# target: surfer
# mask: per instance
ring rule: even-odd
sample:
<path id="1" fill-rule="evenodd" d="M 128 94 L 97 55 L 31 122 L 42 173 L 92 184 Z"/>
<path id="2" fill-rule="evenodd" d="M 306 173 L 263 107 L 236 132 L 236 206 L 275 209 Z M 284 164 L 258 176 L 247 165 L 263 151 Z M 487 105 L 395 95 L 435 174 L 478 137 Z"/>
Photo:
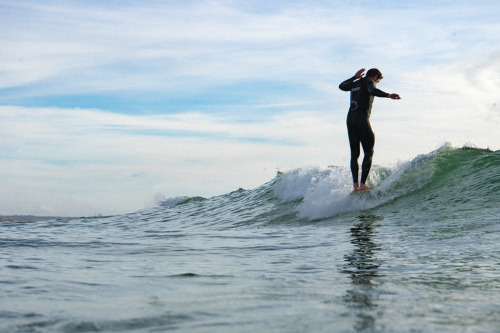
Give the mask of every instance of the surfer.
<path id="1" fill-rule="evenodd" d="M 375 140 L 375 136 L 371 127 L 370 119 L 372 104 L 375 96 L 396 99 L 401 99 L 399 95 L 394 93 L 389 94 L 376 88 L 376 84 L 383 78 L 382 74 L 377 68 L 372 68 L 366 72 L 366 77 L 363 77 L 366 69 L 362 68 L 352 77 L 346 80 L 339 85 L 340 90 L 351 92 L 350 99 L 351 103 L 347 117 L 347 123 L 348 135 L 351 153 L 350 166 L 354 184 L 354 192 L 374 189 L 366 185 L 366 181 L 371 167 Z M 360 153 L 360 142 L 363 148 L 364 156 L 362 164 L 362 171 L 360 184 L 358 180 L 359 169 L 358 160 Z"/>

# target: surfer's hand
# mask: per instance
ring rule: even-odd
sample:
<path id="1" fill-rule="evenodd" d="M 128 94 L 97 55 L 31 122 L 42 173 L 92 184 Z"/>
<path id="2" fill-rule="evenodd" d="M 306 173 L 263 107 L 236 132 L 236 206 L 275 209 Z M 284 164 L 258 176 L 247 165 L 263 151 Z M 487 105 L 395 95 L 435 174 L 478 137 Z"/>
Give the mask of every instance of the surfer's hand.
<path id="1" fill-rule="evenodd" d="M 392 99 L 398 99 L 398 100 L 402 98 L 397 94 L 389 94 L 388 97 Z"/>
<path id="2" fill-rule="evenodd" d="M 364 74 L 365 68 L 361 68 L 363 69 L 358 70 L 355 75 L 356 80 L 357 79 L 361 78 Z"/>

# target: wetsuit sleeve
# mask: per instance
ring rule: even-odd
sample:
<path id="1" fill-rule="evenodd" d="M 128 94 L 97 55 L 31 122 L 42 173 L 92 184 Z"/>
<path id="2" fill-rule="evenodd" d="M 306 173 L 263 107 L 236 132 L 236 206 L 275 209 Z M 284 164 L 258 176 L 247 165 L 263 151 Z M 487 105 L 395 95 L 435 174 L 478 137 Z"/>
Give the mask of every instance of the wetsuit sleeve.
<path id="1" fill-rule="evenodd" d="M 372 81 L 370 79 L 367 85 L 367 89 L 369 93 L 370 94 L 379 97 L 388 97 L 389 95 L 389 94 L 380 90 L 376 88 L 375 83 Z"/>
<path id="2" fill-rule="evenodd" d="M 352 77 L 346 80 L 339 85 L 339 89 L 345 91 L 350 91 L 352 88 L 352 83 L 356 80 L 355 76 Z"/>

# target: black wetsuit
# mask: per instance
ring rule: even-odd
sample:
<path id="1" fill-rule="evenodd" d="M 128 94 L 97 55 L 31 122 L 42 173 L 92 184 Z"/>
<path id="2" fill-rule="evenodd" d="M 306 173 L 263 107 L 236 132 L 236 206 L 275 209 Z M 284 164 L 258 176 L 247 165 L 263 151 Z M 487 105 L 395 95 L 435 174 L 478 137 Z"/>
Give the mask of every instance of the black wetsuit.
<path id="1" fill-rule="evenodd" d="M 373 154 L 373 149 L 375 141 L 375 136 L 371 127 L 370 121 L 370 117 L 372 105 L 375 96 L 380 97 L 388 97 L 389 94 L 382 91 L 376 88 L 376 83 L 372 80 L 366 77 L 358 79 L 353 77 L 338 85 L 341 90 L 351 92 L 351 103 L 347 118 L 347 124 L 348 134 L 351 152 L 351 158 L 350 165 L 354 184 L 358 182 L 358 175 L 359 171 L 358 160 L 360 153 L 360 142 L 363 148 L 364 156 L 362 167 L 361 183 L 364 184 L 366 181 L 371 167 Z"/>

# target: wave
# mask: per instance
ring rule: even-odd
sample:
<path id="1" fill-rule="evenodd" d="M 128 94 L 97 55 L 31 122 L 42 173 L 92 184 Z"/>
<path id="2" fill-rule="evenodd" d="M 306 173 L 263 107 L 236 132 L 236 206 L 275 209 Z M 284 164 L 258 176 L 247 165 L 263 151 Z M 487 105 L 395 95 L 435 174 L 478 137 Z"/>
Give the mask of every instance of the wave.
<path id="1" fill-rule="evenodd" d="M 487 149 L 469 148 L 471 147 L 456 148 L 446 145 L 433 152 L 415 157 L 410 161 L 399 163 L 391 168 L 377 166 L 373 167 L 367 183 L 376 188 L 372 191 L 352 194 L 352 183 L 350 171 L 347 167 L 309 168 L 302 168 L 286 172 L 278 175 L 279 179 L 275 186 L 275 195 L 283 201 L 301 200 L 297 207 L 298 217 L 315 220 L 334 216 L 348 212 L 366 210 L 390 203 L 397 199 L 414 195 L 420 191 L 428 190 L 439 191 L 444 190 L 447 197 L 451 194 L 462 197 L 466 191 L 470 198 L 482 198 L 494 195 L 498 196 L 500 181 L 500 151 L 494 152 Z"/>
<path id="2" fill-rule="evenodd" d="M 278 172 L 274 179 L 253 190 L 240 190 L 224 195 L 207 199 L 196 197 L 191 198 L 185 197 L 168 199 L 161 206 L 165 208 L 180 207 L 191 216 L 208 223 L 222 223 L 227 227 L 231 227 L 260 223 L 275 223 L 319 220 L 353 212 L 358 212 L 393 204 L 406 198 L 413 202 L 438 200 L 442 206 L 451 200 L 462 203 L 469 202 L 482 206 L 494 208 L 499 199 L 500 187 L 500 151 L 493 152 L 489 150 L 469 147 L 455 148 L 445 145 L 435 151 L 417 156 L 409 161 L 399 163 L 391 167 L 373 166 L 367 183 L 376 188 L 372 191 L 352 194 L 352 182 L 349 167 L 332 166 L 326 167 L 307 167 Z"/>

